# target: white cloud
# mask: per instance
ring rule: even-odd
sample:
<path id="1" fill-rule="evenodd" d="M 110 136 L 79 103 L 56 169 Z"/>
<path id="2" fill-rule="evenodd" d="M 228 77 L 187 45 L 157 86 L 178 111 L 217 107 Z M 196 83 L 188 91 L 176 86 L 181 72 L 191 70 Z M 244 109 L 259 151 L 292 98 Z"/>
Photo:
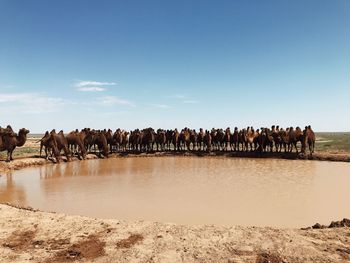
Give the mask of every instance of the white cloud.
<path id="1" fill-rule="evenodd" d="M 158 108 L 167 109 L 171 108 L 171 106 L 163 104 L 151 104 L 151 106 Z"/>
<path id="2" fill-rule="evenodd" d="M 73 102 L 67 100 L 62 98 L 56 97 L 50 97 L 44 94 L 38 93 L 0 93 L 0 104 L 1 102 L 0 108 L 2 112 L 16 112 L 32 114 L 44 113 L 50 112 L 54 112 L 58 111 L 68 104 L 73 104 Z"/>
<path id="3" fill-rule="evenodd" d="M 105 96 L 97 98 L 97 104 L 104 106 L 109 106 L 123 105 L 133 107 L 135 107 L 135 105 L 134 103 L 124 99 L 120 98 L 116 96 Z"/>
<path id="4" fill-rule="evenodd" d="M 76 90 L 84 92 L 101 92 L 106 90 L 107 89 L 102 86 L 112 86 L 117 84 L 114 82 L 108 82 L 90 81 L 79 81 L 73 84 L 73 88 L 74 86 L 76 89 Z"/>
<path id="5" fill-rule="evenodd" d="M 106 90 L 105 88 L 99 87 L 81 87 L 76 89 L 79 91 L 88 92 L 101 92 Z"/>
<path id="6" fill-rule="evenodd" d="M 93 86 L 109 86 L 116 85 L 116 83 L 114 82 L 106 82 L 90 81 L 80 81 L 74 84 L 74 86 L 78 88 L 82 87 Z"/>

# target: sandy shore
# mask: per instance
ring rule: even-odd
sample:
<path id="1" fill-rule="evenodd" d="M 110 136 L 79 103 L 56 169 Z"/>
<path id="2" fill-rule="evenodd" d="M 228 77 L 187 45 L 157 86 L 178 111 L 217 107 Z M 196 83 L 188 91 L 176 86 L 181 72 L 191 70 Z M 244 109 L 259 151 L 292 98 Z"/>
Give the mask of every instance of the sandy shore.
<path id="1" fill-rule="evenodd" d="M 95 262 L 238 262 L 350 262 L 350 227 L 326 229 L 311 229 L 305 230 L 249 227 L 189 226 L 140 221 L 134 222 L 127 222 L 115 220 L 106 220 L 21 209 L 1 204 L 0 209 L 0 262 L 68 262 L 72 261 Z"/>

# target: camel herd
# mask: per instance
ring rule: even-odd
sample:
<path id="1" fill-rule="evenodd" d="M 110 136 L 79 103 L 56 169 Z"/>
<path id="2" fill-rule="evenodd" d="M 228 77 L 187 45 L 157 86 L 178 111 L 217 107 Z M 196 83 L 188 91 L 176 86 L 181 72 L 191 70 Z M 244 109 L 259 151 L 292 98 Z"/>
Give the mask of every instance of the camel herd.
<path id="1" fill-rule="evenodd" d="M 301 145 L 301 151 L 303 154 L 308 146 L 311 156 L 314 151 L 315 143 L 315 135 L 310 125 L 303 129 L 290 127 L 285 129 L 273 125 L 271 129 L 267 128 L 256 129 L 249 127 L 240 130 L 236 127 L 232 132 L 230 128 L 224 129 L 214 129 L 209 130 L 199 129 L 198 133 L 195 129 L 184 128 L 180 132 L 178 129 L 170 130 L 159 129 L 155 131 L 153 128 L 137 129 L 129 132 L 118 128 L 114 133 L 111 129 L 97 130 L 86 128 L 73 131 L 65 135 L 62 130 L 57 133 L 55 129 L 50 132 L 46 131 L 44 137 L 39 140 L 40 144 L 40 157 L 44 148 L 46 159 L 50 156 L 55 158 L 58 163 L 61 159 L 62 153 L 69 162 L 73 155 L 77 155 L 79 159 L 85 159 L 87 152 L 94 152 L 101 157 L 108 157 L 109 154 L 115 152 L 125 152 L 129 151 L 136 152 L 173 151 L 254 151 L 259 153 L 268 152 L 292 152 L 294 148 L 298 154 L 298 145 L 299 141 Z M 12 155 L 14 149 L 25 144 L 27 134 L 30 132 L 24 128 L 19 131 L 18 136 L 9 125 L 7 128 L 0 128 L 0 151 L 8 150 L 7 161 L 13 160 Z"/>
<path id="2" fill-rule="evenodd" d="M 153 128 L 137 129 L 129 132 L 118 128 L 114 133 L 111 129 L 97 130 L 86 128 L 80 130 L 76 130 L 66 134 L 61 131 L 57 133 L 53 130 L 45 133 L 44 137 L 40 141 L 40 157 L 43 148 L 47 159 L 50 153 L 59 162 L 62 151 L 68 161 L 75 153 L 80 158 L 85 158 L 87 152 L 95 152 L 101 157 L 108 157 L 109 154 L 115 152 L 125 152 L 129 151 L 136 152 L 175 151 L 254 151 L 262 153 L 267 151 L 286 152 L 292 152 L 294 148 L 298 154 L 298 141 L 301 145 L 301 152 L 305 153 L 307 145 L 311 155 L 314 151 L 315 141 L 315 135 L 310 126 L 306 126 L 304 130 L 291 127 L 284 129 L 277 126 L 272 126 L 271 129 L 267 128 L 263 128 L 255 130 L 252 126 L 240 130 L 236 127 L 231 133 L 231 128 L 210 130 L 199 129 L 198 133 L 195 129 L 184 128 L 180 132 L 176 129 L 172 130 L 159 129 L 155 131 Z"/>

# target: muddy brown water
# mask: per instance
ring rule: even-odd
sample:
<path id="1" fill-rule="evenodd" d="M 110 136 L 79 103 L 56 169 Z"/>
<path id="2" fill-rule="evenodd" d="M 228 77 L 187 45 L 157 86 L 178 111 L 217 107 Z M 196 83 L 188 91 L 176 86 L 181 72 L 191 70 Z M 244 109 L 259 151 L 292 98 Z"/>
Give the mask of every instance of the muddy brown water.
<path id="1" fill-rule="evenodd" d="M 314 161 L 204 157 L 159 157 L 149 158 L 112 158 L 104 160 L 90 160 L 28 168 L 0 176 L 0 202 L 10 202 L 15 204 L 26 205 L 45 211 L 53 211 L 102 218 L 114 218 L 126 220 L 143 220 L 189 224 L 245 225 L 285 227 L 302 227 L 309 226 L 317 222 L 324 224 L 350 216 L 350 164 Z"/>

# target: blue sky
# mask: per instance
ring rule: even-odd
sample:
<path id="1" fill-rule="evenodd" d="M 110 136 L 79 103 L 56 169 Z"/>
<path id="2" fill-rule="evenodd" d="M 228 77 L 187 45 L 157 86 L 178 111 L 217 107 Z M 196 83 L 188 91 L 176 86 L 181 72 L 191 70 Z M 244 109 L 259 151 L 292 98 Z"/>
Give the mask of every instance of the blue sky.
<path id="1" fill-rule="evenodd" d="M 33 1 L 0 0 L 0 126 L 11 124 L 17 129 L 27 127 L 33 132 L 42 132 L 51 128 L 69 130 L 86 127 L 115 129 L 119 127 L 129 129 L 151 126 L 169 128 L 189 126 L 194 128 L 262 126 L 277 124 L 284 126 L 304 126 L 310 123 L 317 131 L 350 131 L 350 1 L 345 0 L 327 1 L 318 0 L 300 1 L 106 1 Z"/>

